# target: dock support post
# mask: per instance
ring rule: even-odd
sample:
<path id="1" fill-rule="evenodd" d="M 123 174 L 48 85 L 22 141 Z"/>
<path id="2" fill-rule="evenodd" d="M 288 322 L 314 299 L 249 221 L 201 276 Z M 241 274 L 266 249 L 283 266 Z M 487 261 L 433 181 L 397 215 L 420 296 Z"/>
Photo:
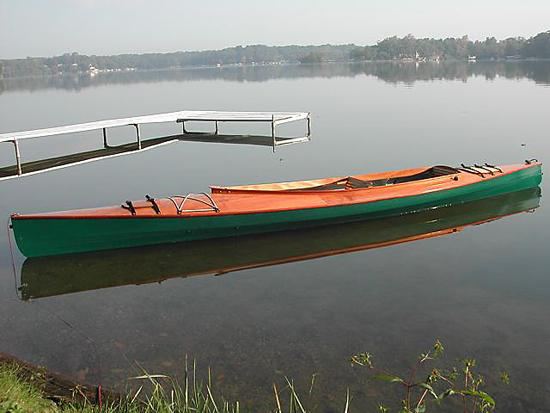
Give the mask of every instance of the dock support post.
<path id="1" fill-rule="evenodd" d="M 22 175 L 22 171 L 21 158 L 18 142 L 15 138 L 13 141 L 15 152 L 16 161 L 17 167 L 17 174 L 18 176 Z"/>
<path id="2" fill-rule="evenodd" d="M 102 128 L 103 140 L 104 148 L 108 148 L 109 146 L 107 140 L 107 132 L 106 128 Z"/>
<path id="3" fill-rule="evenodd" d="M 188 133 L 185 128 L 185 120 L 182 119 L 181 121 L 182 125 L 182 134 L 184 135 Z"/>
<path id="4" fill-rule="evenodd" d="M 273 152 L 275 152 L 276 145 L 277 145 L 275 133 L 275 124 L 274 115 L 272 115 L 271 118 L 271 133 L 273 145 Z"/>
<path id="5" fill-rule="evenodd" d="M 219 130 L 218 125 L 218 121 L 215 121 L 215 135 L 218 135 Z"/>
<path id="6" fill-rule="evenodd" d="M 136 128 L 136 132 L 137 142 L 138 150 L 141 150 L 142 148 L 141 144 L 140 129 L 139 124 L 134 124 L 135 128 Z"/>
<path id="7" fill-rule="evenodd" d="M 311 118 L 309 113 L 308 112 L 307 121 L 307 137 L 310 138 L 311 134 Z"/>

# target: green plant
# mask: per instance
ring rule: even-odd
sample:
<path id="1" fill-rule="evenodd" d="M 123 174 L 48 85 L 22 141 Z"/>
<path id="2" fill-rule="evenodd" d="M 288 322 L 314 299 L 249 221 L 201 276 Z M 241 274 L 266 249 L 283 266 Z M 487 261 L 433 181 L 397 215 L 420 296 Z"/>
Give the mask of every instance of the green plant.
<path id="1" fill-rule="evenodd" d="M 464 413 L 485 413 L 495 410 L 495 401 L 484 389 L 485 382 L 483 377 L 475 372 L 476 361 L 472 359 L 462 359 L 460 368 L 454 367 L 448 369 L 428 368 L 428 363 L 432 363 L 443 355 L 444 345 L 437 339 L 431 350 L 420 355 L 415 363 L 411 368 L 408 375 L 404 378 L 374 366 L 372 353 L 359 353 L 351 357 L 351 364 L 366 367 L 374 373 L 372 379 L 399 385 L 404 390 L 399 413 L 422 413 L 426 412 L 431 402 L 439 404 L 448 399 L 458 398 L 462 409 Z M 380 403 L 378 413 L 388 413 L 391 409 Z M 509 384 L 509 375 L 505 372 L 501 372 L 501 379 L 504 383 Z M 424 374 L 421 379 L 416 378 L 424 371 Z"/>

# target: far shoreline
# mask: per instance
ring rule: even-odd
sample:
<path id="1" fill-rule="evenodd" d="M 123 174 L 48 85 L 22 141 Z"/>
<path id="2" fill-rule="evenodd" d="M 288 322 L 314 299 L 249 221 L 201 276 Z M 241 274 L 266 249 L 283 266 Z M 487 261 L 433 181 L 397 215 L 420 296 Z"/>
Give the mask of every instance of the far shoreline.
<path id="1" fill-rule="evenodd" d="M 341 61 L 331 60 L 316 62 L 273 62 L 253 63 L 231 64 L 209 65 L 200 65 L 178 66 L 162 68 L 145 69 L 129 68 L 113 70 L 100 70 L 92 72 L 88 71 L 65 72 L 61 73 L 0 77 L 0 82 L 4 81 L 34 79 L 42 79 L 65 78 L 77 76 L 83 77 L 88 75 L 91 79 L 96 76 L 118 74 L 141 73 L 170 72 L 217 69 L 219 70 L 230 69 L 238 69 L 275 67 L 310 66 L 337 65 L 372 64 L 382 63 L 405 64 L 428 65 L 462 64 L 469 65 L 495 63 L 520 63 L 543 62 L 550 62 L 550 58 L 484 59 L 478 59 L 473 61 L 454 59 L 446 59 L 437 61 L 427 60 L 412 60 L 406 59 L 387 59 L 365 60 L 343 60 Z"/>

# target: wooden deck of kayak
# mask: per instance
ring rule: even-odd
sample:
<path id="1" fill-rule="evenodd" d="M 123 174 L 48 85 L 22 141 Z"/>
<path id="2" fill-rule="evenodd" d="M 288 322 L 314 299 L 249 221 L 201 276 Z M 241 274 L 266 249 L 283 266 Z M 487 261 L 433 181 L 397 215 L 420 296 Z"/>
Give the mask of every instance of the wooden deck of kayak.
<path id="1" fill-rule="evenodd" d="M 491 174 L 471 173 L 457 170 L 454 174 L 427 179 L 383 186 L 355 189 L 329 190 L 307 189 L 311 186 L 340 180 L 344 177 L 337 177 L 306 181 L 285 182 L 276 184 L 250 185 L 230 187 L 211 187 L 211 194 L 204 193 L 200 194 L 177 195 L 161 198 L 150 198 L 131 202 L 127 201 L 128 205 L 121 205 L 88 209 L 19 215 L 14 215 L 12 219 L 93 219 L 116 218 L 179 218 L 232 216 L 245 214 L 261 214 L 286 211 L 309 210 L 373 203 L 386 200 L 406 198 L 467 187 L 482 182 L 496 181 L 502 178 L 524 170 L 539 168 L 541 163 L 501 165 L 496 173 Z M 429 168 L 425 167 L 353 176 L 352 178 L 369 180 L 418 174 Z M 304 190 L 296 190 L 296 188 L 307 188 Z"/>
<path id="2" fill-rule="evenodd" d="M 238 112 L 216 111 L 180 111 L 174 112 L 98 121 L 33 130 L 2 133 L 0 135 L 0 143 L 12 143 L 15 157 L 15 164 L 11 166 L 0 168 L 0 180 L 38 173 L 91 161 L 147 149 L 178 140 L 160 138 L 143 140 L 139 126 L 147 124 L 170 123 L 182 123 L 182 135 L 201 137 L 211 136 L 220 137 L 220 125 L 224 123 L 264 123 L 270 125 L 271 132 L 269 136 L 273 150 L 278 146 L 309 141 L 311 134 L 311 118 L 309 112 Z M 20 144 L 21 140 L 44 138 L 54 136 L 80 133 L 97 130 L 102 131 L 103 149 L 42 160 L 27 162 L 23 161 Z M 129 126 L 135 129 L 135 142 L 114 147 L 108 144 L 108 129 Z M 281 125 L 305 120 L 306 130 L 304 134 L 297 137 L 285 138 L 277 137 L 276 128 Z M 189 131 L 186 127 L 187 122 L 206 122 L 215 124 L 213 132 L 208 134 Z M 239 135 L 241 143 L 256 136 Z"/>

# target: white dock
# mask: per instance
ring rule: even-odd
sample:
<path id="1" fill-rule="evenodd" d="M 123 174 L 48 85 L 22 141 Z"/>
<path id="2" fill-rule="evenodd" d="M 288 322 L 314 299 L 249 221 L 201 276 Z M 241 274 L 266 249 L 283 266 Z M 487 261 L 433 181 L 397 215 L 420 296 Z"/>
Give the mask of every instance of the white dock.
<path id="1" fill-rule="evenodd" d="M 212 135 L 218 135 L 220 124 L 231 122 L 261 122 L 271 124 L 271 137 L 273 141 L 273 147 L 306 141 L 310 139 L 311 131 L 311 122 L 310 113 L 306 112 L 238 112 L 216 111 L 179 111 L 174 112 L 98 121 L 33 130 L 2 133 L 0 135 L 0 143 L 12 143 L 15 151 L 16 169 L 14 176 L 20 176 L 25 174 L 22 167 L 22 158 L 19 144 L 20 140 L 42 138 L 52 136 L 77 133 L 98 130 L 102 131 L 103 142 L 104 148 L 109 148 L 107 130 L 111 128 L 130 126 L 135 127 L 136 137 L 136 150 L 142 150 L 142 139 L 140 131 L 140 125 L 171 122 L 182 123 L 182 134 L 193 134 L 193 132 L 186 129 L 186 122 L 213 122 L 215 128 Z M 276 134 L 276 127 L 283 124 L 302 120 L 306 122 L 306 131 L 304 135 L 294 138 L 288 138 L 278 141 Z M 13 176 L 3 176 L 0 180 L 9 178 Z"/>

